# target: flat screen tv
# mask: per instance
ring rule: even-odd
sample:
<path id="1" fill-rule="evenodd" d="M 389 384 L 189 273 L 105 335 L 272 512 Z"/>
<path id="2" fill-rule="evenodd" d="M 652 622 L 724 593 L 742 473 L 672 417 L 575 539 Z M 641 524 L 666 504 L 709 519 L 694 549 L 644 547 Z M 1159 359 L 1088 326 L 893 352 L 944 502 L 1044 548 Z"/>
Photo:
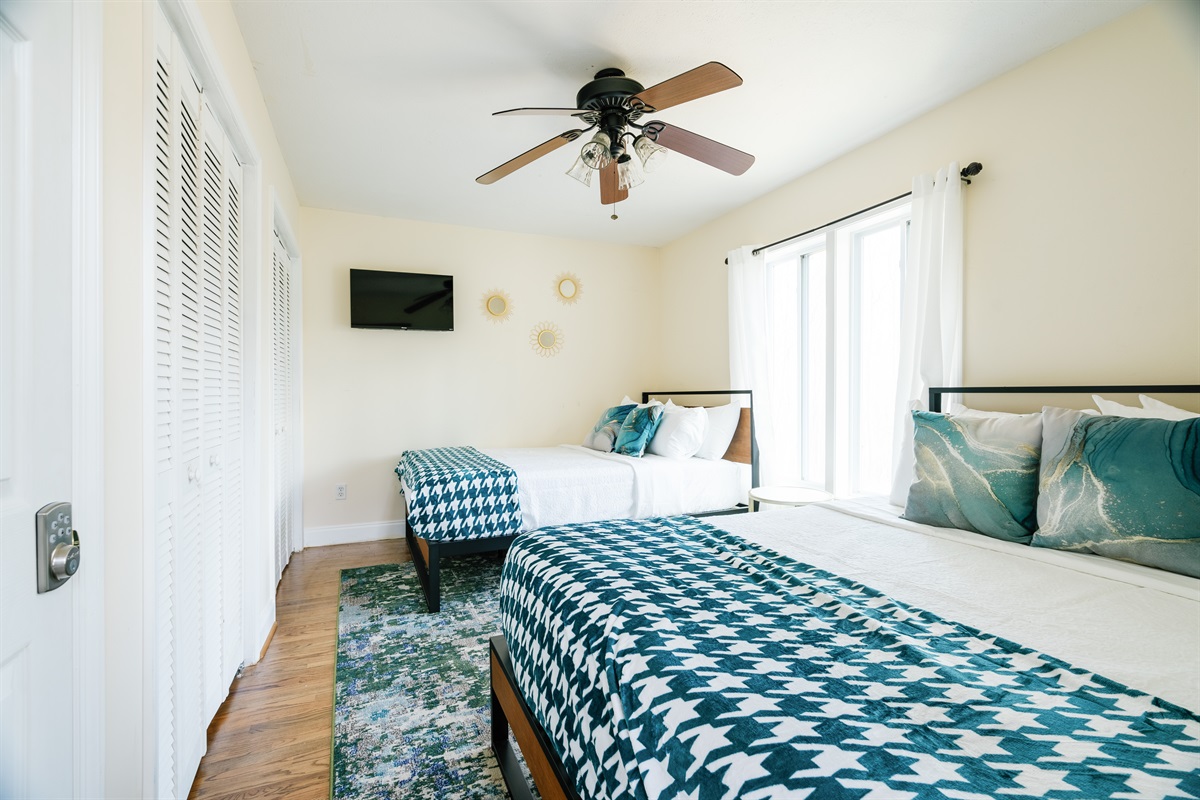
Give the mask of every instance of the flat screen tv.
<path id="1" fill-rule="evenodd" d="M 432 274 L 350 269 L 350 283 L 351 327 L 411 330 L 452 331 L 454 323 L 453 304 L 453 276 Z"/>

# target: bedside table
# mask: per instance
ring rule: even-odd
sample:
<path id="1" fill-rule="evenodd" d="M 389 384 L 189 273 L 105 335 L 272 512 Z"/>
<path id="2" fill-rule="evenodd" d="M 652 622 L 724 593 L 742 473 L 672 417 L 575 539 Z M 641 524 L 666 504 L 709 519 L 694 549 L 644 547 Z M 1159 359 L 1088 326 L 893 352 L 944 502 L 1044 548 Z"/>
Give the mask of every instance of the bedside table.
<path id="1" fill-rule="evenodd" d="M 787 506 L 803 506 L 811 503 L 832 500 L 834 495 L 822 490 L 801 487 L 785 486 L 764 486 L 751 489 L 749 493 L 749 511 L 753 512 L 758 510 L 758 506 L 763 503 Z"/>

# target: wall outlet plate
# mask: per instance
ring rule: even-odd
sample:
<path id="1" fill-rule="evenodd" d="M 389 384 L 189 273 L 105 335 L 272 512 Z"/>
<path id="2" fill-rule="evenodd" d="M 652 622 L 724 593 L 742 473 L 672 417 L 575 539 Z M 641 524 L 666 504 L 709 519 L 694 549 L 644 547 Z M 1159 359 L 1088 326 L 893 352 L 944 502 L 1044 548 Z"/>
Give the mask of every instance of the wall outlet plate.
<path id="1" fill-rule="evenodd" d="M 335 500 L 345 500 L 347 496 L 347 488 L 346 484 L 337 484 L 335 487 Z"/>

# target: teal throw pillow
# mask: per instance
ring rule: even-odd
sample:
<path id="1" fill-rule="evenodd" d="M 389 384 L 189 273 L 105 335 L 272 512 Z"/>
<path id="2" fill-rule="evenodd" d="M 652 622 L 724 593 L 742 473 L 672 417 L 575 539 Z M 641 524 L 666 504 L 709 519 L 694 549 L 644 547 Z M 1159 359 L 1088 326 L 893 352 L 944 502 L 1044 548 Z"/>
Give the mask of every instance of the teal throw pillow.
<path id="1" fill-rule="evenodd" d="M 1035 546 L 1094 553 L 1200 578 L 1200 418 L 1179 421 L 1065 414 L 1048 429 L 1040 490 L 1039 528 L 1032 541 Z"/>
<path id="2" fill-rule="evenodd" d="M 973 531 L 1004 540 L 1028 544 L 1035 528 L 1041 432 L 1040 414 L 1008 415 L 1001 417 L 949 416 L 916 410 L 913 414 L 914 428 L 914 481 L 910 487 L 903 518 L 936 526 Z"/>
<path id="3" fill-rule="evenodd" d="M 636 407 L 628 413 L 622 425 L 614 447 L 614 452 L 633 457 L 641 457 L 661 423 L 664 406 L 656 404 L 644 407 Z"/>

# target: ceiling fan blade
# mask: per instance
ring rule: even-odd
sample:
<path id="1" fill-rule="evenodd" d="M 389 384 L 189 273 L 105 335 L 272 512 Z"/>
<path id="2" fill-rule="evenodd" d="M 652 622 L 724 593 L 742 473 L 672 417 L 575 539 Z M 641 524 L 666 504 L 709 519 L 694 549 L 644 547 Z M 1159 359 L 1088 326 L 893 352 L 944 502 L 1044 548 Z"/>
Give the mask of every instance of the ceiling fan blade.
<path id="1" fill-rule="evenodd" d="M 578 138 L 585 131 L 581 130 L 571 130 L 561 134 L 529 150 L 488 172 L 476 178 L 476 182 L 482 184 L 490 184 L 566 144 Z"/>
<path id="2" fill-rule="evenodd" d="M 628 189 L 619 189 L 619 176 L 616 161 L 612 160 L 607 166 L 600 170 L 600 195 L 602 204 L 610 205 L 628 198 Z"/>
<path id="3" fill-rule="evenodd" d="M 744 82 L 739 76 L 726 66 L 718 62 L 710 62 L 643 90 L 632 99 L 656 110 L 661 110 L 722 91 L 739 86 Z"/>
<path id="4" fill-rule="evenodd" d="M 755 161 L 754 156 L 681 128 L 657 121 L 652 121 L 645 126 L 645 130 L 655 142 L 667 149 L 676 152 L 720 169 L 734 175 L 743 175 Z"/>
<path id="5" fill-rule="evenodd" d="M 559 115 L 578 116 L 590 113 L 587 109 L 567 108 L 518 108 L 495 112 L 493 116 L 539 115 Z"/>

